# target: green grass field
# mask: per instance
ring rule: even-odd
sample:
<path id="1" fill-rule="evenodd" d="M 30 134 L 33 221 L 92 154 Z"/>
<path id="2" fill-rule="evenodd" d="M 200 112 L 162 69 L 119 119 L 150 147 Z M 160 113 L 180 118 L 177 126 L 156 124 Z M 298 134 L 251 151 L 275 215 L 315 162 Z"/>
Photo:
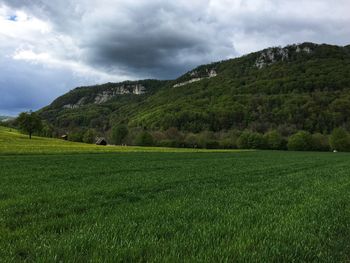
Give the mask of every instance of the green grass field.
<path id="1" fill-rule="evenodd" d="M 78 143 L 56 139 L 45 138 L 33 136 L 30 141 L 27 135 L 24 135 L 15 130 L 3 127 L 0 126 L 0 154 L 5 155 L 36 154 L 51 154 L 94 153 L 104 153 L 127 152 L 226 152 L 231 152 L 234 150 L 217 150 L 195 149 L 174 148 L 154 147 L 144 147 L 130 146 L 126 147 L 122 146 L 98 146 L 90 144 Z"/>
<path id="2" fill-rule="evenodd" d="M 173 152 L 169 149 L 151 149 L 125 148 L 122 153 L 117 147 L 99 147 L 39 138 L 30 141 L 17 133 L 1 128 L 0 133 L 0 262 L 30 262 L 350 262 L 350 154 L 279 152 L 266 151 L 246 152 L 203 152 L 185 151 Z"/>

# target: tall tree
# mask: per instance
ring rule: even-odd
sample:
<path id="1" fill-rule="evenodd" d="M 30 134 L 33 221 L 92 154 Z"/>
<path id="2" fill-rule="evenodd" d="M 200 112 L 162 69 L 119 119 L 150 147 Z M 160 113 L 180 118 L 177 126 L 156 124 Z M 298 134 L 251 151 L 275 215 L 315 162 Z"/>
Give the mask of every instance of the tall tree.
<path id="1" fill-rule="evenodd" d="M 123 125 L 114 126 L 111 131 L 111 138 L 113 143 L 118 145 L 123 143 L 123 141 L 129 133 L 128 128 L 127 126 L 122 124 Z"/>
<path id="2" fill-rule="evenodd" d="M 333 150 L 342 151 L 350 151 L 350 136 L 348 132 L 345 129 L 341 128 L 337 128 L 335 129 L 334 129 L 330 137 L 330 144 Z"/>
<path id="3" fill-rule="evenodd" d="M 21 130 L 29 135 L 29 139 L 31 139 L 34 132 L 40 132 L 43 126 L 42 121 L 38 115 L 34 112 L 30 111 L 31 112 L 24 112 L 20 114 L 16 121 L 20 129 Z"/>

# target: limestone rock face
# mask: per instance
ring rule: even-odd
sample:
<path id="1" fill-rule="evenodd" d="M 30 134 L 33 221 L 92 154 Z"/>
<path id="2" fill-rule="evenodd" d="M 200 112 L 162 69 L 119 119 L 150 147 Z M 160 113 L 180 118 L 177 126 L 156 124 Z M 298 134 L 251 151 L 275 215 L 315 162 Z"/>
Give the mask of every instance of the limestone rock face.
<path id="1" fill-rule="evenodd" d="M 202 80 L 204 78 L 193 78 L 193 79 L 183 82 L 179 83 L 174 85 L 173 87 L 179 87 L 184 86 L 188 84 Z"/>
<path id="2" fill-rule="evenodd" d="M 77 103 L 73 104 L 67 104 L 63 106 L 63 108 L 68 109 L 73 109 L 78 108 L 84 104 L 86 100 L 86 97 L 82 97 Z"/>
<path id="3" fill-rule="evenodd" d="M 124 84 L 110 88 L 107 89 L 100 92 L 96 94 L 94 98 L 83 97 L 79 99 L 76 103 L 67 104 L 62 106 L 62 108 L 67 109 L 76 109 L 80 107 L 89 103 L 100 104 L 104 103 L 108 101 L 114 97 L 129 94 L 141 95 L 145 93 L 146 93 L 146 88 L 141 84 L 136 84 L 132 83 L 134 84 Z"/>
<path id="4" fill-rule="evenodd" d="M 208 73 L 208 77 L 210 78 L 218 76 L 217 75 L 217 73 L 215 69 L 211 69 Z"/>
<path id="5" fill-rule="evenodd" d="M 273 64 L 280 61 L 287 61 L 290 59 L 291 55 L 293 52 L 298 53 L 304 53 L 309 54 L 313 52 L 313 50 L 314 46 L 307 46 L 305 44 L 301 45 L 293 45 L 285 47 L 286 48 L 276 47 L 267 49 L 261 52 L 260 56 L 258 58 L 255 63 L 255 67 L 261 69 L 265 67 Z"/>
<path id="6" fill-rule="evenodd" d="M 101 93 L 97 94 L 94 101 L 95 104 L 99 104 L 107 102 L 107 101 L 116 96 L 121 95 L 130 94 L 141 95 L 145 93 L 146 93 L 146 89 L 143 85 L 139 84 L 123 84 L 122 86 L 118 86 L 108 90 L 106 90 Z"/>
<path id="7" fill-rule="evenodd" d="M 144 94 L 145 92 L 146 94 L 146 89 L 143 85 L 139 84 L 137 84 L 134 86 L 133 93 L 133 94 L 140 95 Z"/>
<path id="8" fill-rule="evenodd" d="M 188 73 L 190 77 L 193 77 L 190 80 L 178 83 L 172 86 L 175 87 L 173 88 L 184 86 L 191 83 L 196 82 L 197 82 L 203 79 L 216 77 L 218 75 L 215 69 L 206 69 L 205 71 L 205 75 L 200 76 L 200 74 L 195 70 L 191 72 Z"/>

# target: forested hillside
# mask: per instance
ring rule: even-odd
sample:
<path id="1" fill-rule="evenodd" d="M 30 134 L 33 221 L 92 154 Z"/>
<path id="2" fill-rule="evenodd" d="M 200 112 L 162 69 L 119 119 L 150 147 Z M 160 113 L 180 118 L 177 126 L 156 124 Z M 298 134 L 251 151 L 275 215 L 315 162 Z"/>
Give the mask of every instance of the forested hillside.
<path id="1" fill-rule="evenodd" d="M 119 83 L 110 83 L 98 86 L 77 88 L 59 98 L 46 108 L 40 110 L 40 114 L 56 133 L 68 132 L 77 133 L 91 129 L 100 134 L 108 134 L 112 127 L 122 124 L 127 126 L 128 130 L 158 132 L 153 138 L 166 141 L 170 137 L 165 133 L 170 130 L 185 137 L 189 134 L 208 133 L 232 133 L 238 136 L 244 131 L 266 133 L 273 130 L 284 136 L 289 136 L 300 130 L 316 133 L 329 134 L 334 129 L 340 127 L 350 131 L 350 46 L 343 47 L 327 45 L 318 45 L 311 43 L 286 46 L 285 48 L 270 48 L 238 58 L 201 66 L 187 73 L 176 80 L 168 81 L 149 80 Z"/>

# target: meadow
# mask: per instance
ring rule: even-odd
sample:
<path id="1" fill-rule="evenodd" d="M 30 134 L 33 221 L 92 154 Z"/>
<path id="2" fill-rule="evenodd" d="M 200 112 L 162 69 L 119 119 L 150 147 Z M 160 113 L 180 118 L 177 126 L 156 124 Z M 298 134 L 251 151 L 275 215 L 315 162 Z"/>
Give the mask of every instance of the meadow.
<path id="1" fill-rule="evenodd" d="M 332 153 L 253 151 L 199 151 L 147 148 L 134 148 L 102 147 L 64 142 L 59 140 L 38 138 L 30 141 L 15 131 L 0 128 L 0 262 L 245 262 L 350 262 L 350 154 Z"/>
<path id="2" fill-rule="evenodd" d="M 16 130 L 0 126 L 0 155 L 41 154 L 71 154 L 75 153 L 79 154 L 84 153 L 102 153 L 125 152 L 222 152 L 226 150 L 222 150 L 190 149 L 178 148 L 155 147 L 123 146 L 99 146 L 91 144 L 79 143 L 57 139 L 39 137 L 33 136 L 32 139 L 28 139 L 28 136 L 23 134 Z M 234 150 L 229 150 L 227 151 L 231 152 Z"/>

